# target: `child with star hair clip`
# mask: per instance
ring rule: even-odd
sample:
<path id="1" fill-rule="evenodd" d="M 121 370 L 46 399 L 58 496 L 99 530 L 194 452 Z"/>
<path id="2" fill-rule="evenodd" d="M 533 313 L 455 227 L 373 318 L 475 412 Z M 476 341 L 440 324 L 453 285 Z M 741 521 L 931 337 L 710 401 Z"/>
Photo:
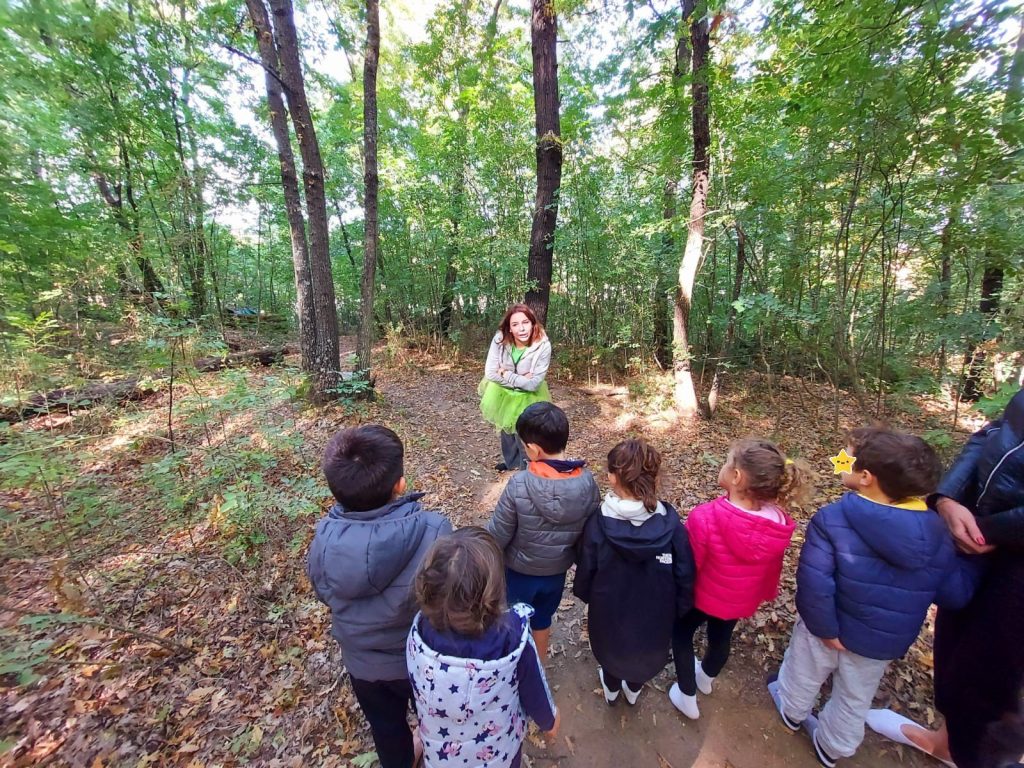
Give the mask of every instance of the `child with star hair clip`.
<path id="1" fill-rule="evenodd" d="M 552 739 L 559 728 L 559 714 L 551 696 L 530 630 L 531 608 L 524 604 L 506 607 L 505 571 L 501 549 L 493 536 L 482 528 L 471 526 L 456 530 L 452 536 L 436 541 L 423 560 L 415 580 L 415 594 L 420 610 L 409 634 L 406 657 L 419 719 L 418 732 L 424 748 L 423 757 L 425 767 L 474 765 L 490 768 L 517 768 L 521 763 L 521 749 L 529 717 Z"/>

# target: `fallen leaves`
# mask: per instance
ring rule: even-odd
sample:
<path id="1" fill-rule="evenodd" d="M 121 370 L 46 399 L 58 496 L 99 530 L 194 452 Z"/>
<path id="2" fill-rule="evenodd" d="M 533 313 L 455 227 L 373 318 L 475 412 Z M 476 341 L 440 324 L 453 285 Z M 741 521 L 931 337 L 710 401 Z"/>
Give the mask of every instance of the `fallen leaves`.
<path id="1" fill-rule="evenodd" d="M 91 766 L 240 765 L 253 762 L 273 768 L 303 765 L 339 766 L 372 759 L 372 745 L 329 633 L 329 616 L 310 591 L 302 566 L 315 517 L 281 515 L 267 535 L 258 566 L 246 567 L 226 562 L 221 534 L 226 521 L 228 498 L 222 494 L 181 521 L 151 520 L 141 513 L 150 489 L 141 484 L 139 467 L 164 449 L 158 441 L 125 441 L 124 453 L 104 460 L 101 482 L 119 483 L 124 496 L 142 509 L 122 538 L 84 538 L 74 543 L 78 554 L 95 553 L 90 559 L 70 557 L 58 540 L 54 552 L 16 560 L 3 573 L 5 591 L 32 612 L 81 611 L 89 623 L 58 623 L 46 628 L 18 625 L 18 617 L 0 610 L 0 620 L 27 641 L 53 640 L 43 678 L 27 688 L 6 677 L 0 690 L 0 739 L 12 744 L 0 763 L 17 766 L 51 762 Z M 726 392 L 714 423 L 670 424 L 624 396 L 611 398 L 559 385 L 554 394 L 573 420 L 571 451 L 599 469 L 609 448 L 628 434 L 645 434 L 664 453 L 662 494 L 683 513 L 717 494 L 716 469 L 733 437 L 754 432 L 771 435 L 792 455 L 808 457 L 824 473 L 833 443 L 831 394 L 820 387 L 782 378 L 775 382 L 777 407 L 802 418 L 775 419 L 764 411 L 755 375 L 746 390 Z M 458 524 L 479 523 L 487 519 L 505 480 L 490 470 L 498 450 L 494 431 L 476 416 L 478 370 L 437 372 L 416 366 L 379 372 L 378 385 L 386 399 L 359 418 L 382 421 L 397 430 L 407 444 L 407 474 L 430 506 L 443 509 Z M 735 650 L 769 669 L 778 665 L 795 618 L 793 577 L 802 534 L 799 530 L 787 558 L 779 599 L 737 628 Z M 319 450 L 333 431 L 354 419 L 338 410 L 300 412 L 285 404 L 274 417 L 287 420 L 301 437 L 301 447 L 288 455 L 285 471 L 260 478 L 287 496 L 293 481 L 317 483 Z M 883 696 L 932 722 L 929 629 L 905 659 L 892 665 L 883 682 Z M 559 663 L 574 665 L 580 675 L 593 676 L 585 614 L 576 600 L 566 597 L 557 608 L 566 641 L 557 645 Z M 16 498 L 20 515 L 38 509 L 40 501 L 23 494 Z M 839 489 L 824 481 L 815 503 L 837 496 Z M 906 415 L 903 426 L 922 431 L 926 423 Z M 622 429 L 615 422 L 624 409 L 635 410 Z M 564 735 L 569 758 L 576 753 L 576 741 Z M 157 398 L 141 407 L 156 410 L 167 405 Z M 247 373 L 255 388 L 266 372 Z M 539 734 L 531 735 L 531 745 L 547 749 Z M 202 466 L 185 463 L 182 471 L 200 472 Z M 184 424 L 175 431 L 183 442 L 189 433 Z M 851 425 L 860 415 L 851 411 L 842 416 Z M 804 525 L 812 509 L 796 515 Z M 673 767 L 660 755 L 659 768 Z"/>

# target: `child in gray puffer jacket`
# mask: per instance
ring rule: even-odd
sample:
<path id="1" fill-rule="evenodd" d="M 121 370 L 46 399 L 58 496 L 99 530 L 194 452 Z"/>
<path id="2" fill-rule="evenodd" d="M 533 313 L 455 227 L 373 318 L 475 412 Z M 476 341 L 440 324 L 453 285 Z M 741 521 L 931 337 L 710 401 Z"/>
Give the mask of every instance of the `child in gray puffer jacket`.
<path id="1" fill-rule="evenodd" d="M 317 525 L 308 556 L 308 574 L 316 596 L 332 610 L 332 633 L 339 645 L 357 699 L 369 723 L 382 768 L 412 768 L 415 744 L 405 717 L 413 697 L 405 660 L 405 642 L 417 609 L 412 587 L 418 566 L 435 539 L 451 534 L 452 526 L 441 514 L 420 507 L 422 493 L 407 494 L 403 468 L 404 448 L 398 435 L 386 427 L 371 424 L 339 431 L 328 444 L 322 465 L 327 482 L 337 502 Z"/>
<path id="2" fill-rule="evenodd" d="M 547 401 L 528 406 L 519 417 L 516 428 L 530 462 L 527 468 L 511 477 L 487 526 L 504 551 L 505 559 L 508 604 L 526 603 L 536 611 L 531 619 L 531 631 L 541 661 L 546 661 L 552 618 L 561 601 L 567 571 L 574 562 L 576 544 L 590 515 L 599 507 L 600 493 L 594 477 L 581 460 L 567 460 L 564 455 L 569 433 L 568 421 L 563 410 Z"/>

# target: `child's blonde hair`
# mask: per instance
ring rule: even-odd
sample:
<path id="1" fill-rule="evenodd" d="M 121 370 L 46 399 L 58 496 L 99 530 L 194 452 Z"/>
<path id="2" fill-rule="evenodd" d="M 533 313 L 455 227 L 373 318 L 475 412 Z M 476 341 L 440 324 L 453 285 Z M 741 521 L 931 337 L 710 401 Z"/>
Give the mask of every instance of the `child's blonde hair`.
<path id="1" fill-rule="evenodd" d="M 734 441 L 730 447 L 730 454 L 736 467 L 744 473 L 747 483 L 745 491 L 759 501 L 776 503 L 782 507 L 803 506 L 813 496 L 815 475 L 811 468 L 805 461 L 798 459 L 788 459 L 779 447 L 766 439 L 751 437 Z"/>

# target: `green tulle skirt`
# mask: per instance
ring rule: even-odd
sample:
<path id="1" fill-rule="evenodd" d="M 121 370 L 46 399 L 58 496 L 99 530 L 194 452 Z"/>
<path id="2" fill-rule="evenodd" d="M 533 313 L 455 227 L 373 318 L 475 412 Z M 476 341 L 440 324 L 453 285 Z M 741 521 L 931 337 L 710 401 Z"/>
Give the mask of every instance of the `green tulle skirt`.
<path id="1" fill-rule="evenodd" d="M 485 378 L 479 383 L 478 392 L 481 398 L 480 409 L 485 419 L 499 430 L 510 434 L 515 433 L 516 422 L 520 414 L 530 405 L 537 402 L 550 402 L 551 398 L 546 380 L 533 392 L 508 388 Z"/>

